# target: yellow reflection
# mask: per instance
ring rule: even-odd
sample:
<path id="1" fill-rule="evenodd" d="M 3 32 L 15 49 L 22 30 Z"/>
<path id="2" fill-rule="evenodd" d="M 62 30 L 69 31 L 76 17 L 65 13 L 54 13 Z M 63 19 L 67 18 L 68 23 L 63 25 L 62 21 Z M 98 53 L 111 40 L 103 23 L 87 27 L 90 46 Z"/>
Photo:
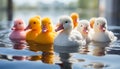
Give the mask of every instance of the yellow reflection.
<path id="1" fill-rule="evenodd" d="M 54 57 L 53 44 L 41 44 L 30 42 L 28 42 L 29 48 L 29 50 L 36 52 L 41 51 L 42 53 L 43 54 L 39 55 L 30 56 L 29 60 L 34 61 L 40 60 L 44 63 L 53 64 L 54 62 Z"/>
<path id="2" fill-rule="evenodd" d="M 42 56 L 40 55 L 33 55 L 35 56 L 31 56 L 30 55 L 29 60 L 34 61 L 36 61 L 41 60 Z"/>
<path id="3" fill-rule="evenodd" d="M 53 44 L 42 44 L 30 42 L 28 43 L 29 49 L 30 50 L 35 52 L 39 51 L 46 52 L 53 52 Z"/>
<path id="4" fill-rule="evenodd" d="M 42 55 L 37 55 L 31 56 L 30 55 L 29 60 L 34 61 L 36 61 L 41 60 L 43 63 L 52 64 L 54 63 L 54 53 L 52 52 L 43 52 Z"/>

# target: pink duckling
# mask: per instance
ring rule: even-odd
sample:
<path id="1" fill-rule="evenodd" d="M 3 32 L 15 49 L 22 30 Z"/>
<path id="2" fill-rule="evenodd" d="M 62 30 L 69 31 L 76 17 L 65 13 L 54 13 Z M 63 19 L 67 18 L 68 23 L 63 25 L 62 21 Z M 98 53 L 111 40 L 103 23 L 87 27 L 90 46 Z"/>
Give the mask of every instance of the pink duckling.
<path id="1" fill-rule="evenodd" d="M 21 19 L 16 19 L 14 22 L 14 27 L 13 25 L 12 30 L 13 30 L 9 37 L 12 42 L 17 43 L 24 43 L 25 42 L 26 32 L 25 30 L 24 32 L 25 26 L 25 24 L 23 20 Z"/>

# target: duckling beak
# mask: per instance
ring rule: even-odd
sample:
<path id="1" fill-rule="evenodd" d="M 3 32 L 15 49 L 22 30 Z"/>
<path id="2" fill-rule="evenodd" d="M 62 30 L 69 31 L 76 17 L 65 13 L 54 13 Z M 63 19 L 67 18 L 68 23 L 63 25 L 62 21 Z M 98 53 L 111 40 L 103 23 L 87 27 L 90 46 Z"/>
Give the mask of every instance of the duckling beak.
<path id="1" fill-rule="evenodd" d="M 64 29 L 63 24 L 59 24 L 55 30 L 56 32 L 60 30 Z"/>
<path id="2" fill-rule="evenodd" d="M 100 30 L 103 32 L 105 32 L 106 29 L 104 24 L 103 24 L 101 25 L 100 26 Z"/>
<path id="3" fill-rule="evenodd" d="M 26 30 L 31 29 L 31 26 L 29 25 L 24 29 Z"/>
<path id="4" fill-rule="evenodd" d="M 42 28 L 42 32 L 47 32 L 48 29 L 47 29 L 46 25 L 43 25 Z"/>
<path id="5" fill-rule="evenodd" d="M 88 28 L 86 27 L 84 27 L 83 30 L 84 33 L 87 34 L 88 34 Z"/>
<path id="6" fill-rule="evenodd" d="M 16 25 L 15 24 L 12 28 L 12 30 L 15 30 L 16 29 Z"/>
<path id="7" fill-rule="evenodd" d="M 15 30 L 15 27 L 12 27 L 11 30 Z"/>

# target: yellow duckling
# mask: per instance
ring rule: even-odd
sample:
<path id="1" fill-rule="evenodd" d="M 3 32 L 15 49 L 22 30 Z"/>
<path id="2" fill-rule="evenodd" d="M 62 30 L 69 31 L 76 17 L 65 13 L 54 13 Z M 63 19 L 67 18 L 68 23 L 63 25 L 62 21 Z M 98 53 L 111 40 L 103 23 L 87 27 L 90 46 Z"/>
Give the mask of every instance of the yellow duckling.
<path id="1" fill-rule="evenodd" d="M 46 17 L 42 19 L 41 22 L 41 33 L 35 38 L 35 42 L 41 44 L 53 44 L 56 33 L 55 33 L 53 25 L 50 18 Z"/>
<path id="2" fill-rule="evenodd" d="M 36 37 L 41 31 L 41 26 L 40 28 L 41 24 L 40 16 L 36 16 L 31 18 L 30 17 L 29 24 L 26 29 L 26 30 L 29 29 L 30 29 L 27 33 L 26 37 L 26 41 L 34 41 L 34 40 Z"/>
<path id="3" fill-rule="evenodd" d="M 77 13 L 73 13 L 72 12 L 71 17 L 73 21 L 74 28 L 78 26 L 79 14 Z"/>

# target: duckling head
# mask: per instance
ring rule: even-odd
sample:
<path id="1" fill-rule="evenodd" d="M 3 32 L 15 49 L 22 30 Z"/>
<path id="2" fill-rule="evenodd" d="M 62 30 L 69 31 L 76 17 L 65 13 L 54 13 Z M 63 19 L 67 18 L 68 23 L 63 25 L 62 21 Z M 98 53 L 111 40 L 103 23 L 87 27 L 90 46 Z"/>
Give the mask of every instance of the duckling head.
<path id="1" fill-rule="evenodd" d="M 46 17 L 42 19 L 41 24 L 42 31 L 43 33 L 48 32 L 53 32 L 53 25 L 50 18 L 48 17 Z"/>
<path id="2" fill-rule="evenodd" d="M 105 32 L 107 27 L 107 21 L 104 17 L 100 17 L 95 20 L 95 24 L 93 26 L 94 31 L 97 32 Z"/>
<path id="3" fill-rule="evenodd" d="M 72 31 L 73 27 L 73 23 L 72 19 L 68 16 L 62 16 L 59 20 L 59 24 L 56 30 L 55 31 L 63 30 L 64 31 Z"/>
<path id="4" fill-rule="evenodd" d="M 27 31 L 27 29 L 36 30 L 40 30 L 41 20 L 40 21 L 40 16 L 36 16 L 31 18 L 30 17 L 29 24 L 26 29 Z"/>
<path id="5" fill-rule="evenodd" d="M 21 19 L 16 19 L 14 22 L 14 27 L 13 25 L 12 30 L 24 30 L 25 28 L 25 24 L 23 20 Z"/>
<path id="6" fill-rule="evenodd" d="M 74 29 L 78 24 L 79 16 L 80 15 L 76 13 L 73 13 L 72 12 L 71 17 L 73 21 Z"/>
<path id="7" fill-rule="evenodd" d="M 79 21 L 79 23 L 77 29 L 81 34 L 88 34 L 88 33 L 90 29 L 89 21 L 87 20 L 83 20 Z"/>

